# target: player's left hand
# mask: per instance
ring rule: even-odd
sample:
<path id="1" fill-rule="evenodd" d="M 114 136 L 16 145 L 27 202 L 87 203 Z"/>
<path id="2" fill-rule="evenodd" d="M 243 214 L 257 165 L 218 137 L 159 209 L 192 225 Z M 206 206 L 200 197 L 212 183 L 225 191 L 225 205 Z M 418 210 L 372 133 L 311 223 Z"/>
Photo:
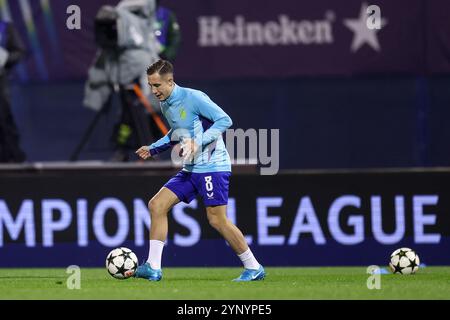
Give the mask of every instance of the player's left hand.
<path id="1" fill-rule="evenodd" d="M 193 160 L 195 155 L 199 149 L 198 145 L 193 139 L 189 138 L 184 138 L 181 144 L 181 157 L 182 155 L 184 161 L 186 162 L 191 161 Z"/>

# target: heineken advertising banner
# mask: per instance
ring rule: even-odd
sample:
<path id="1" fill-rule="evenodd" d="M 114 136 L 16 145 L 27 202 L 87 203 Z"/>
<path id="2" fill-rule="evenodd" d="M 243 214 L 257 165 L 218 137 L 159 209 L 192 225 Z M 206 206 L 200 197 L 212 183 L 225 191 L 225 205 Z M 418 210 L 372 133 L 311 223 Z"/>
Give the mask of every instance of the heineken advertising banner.
<path id="1" fill-rule="evenodd" d="M 450 73 L 450 2 L 443 0 L 380 0 L 375 2 L 356 0 L 337 1 L 329 0 L 305 1 L 289 0 L 271 1 L 263 3 L 255 0 L 243 1 L 197 0 L 183 1 L 168 0 L 160 2 L 176 14 L 182 35 L 182 42 L 176 61 L 177 77 L 188 79 L 213 79 L 243 77 L 276 77 L 332 75 L 339 76 L 366 74 L 437 74 Z M 84 80 L 97 50 L 94 39 L 94 17 L 103 4 L 115 5 L 118 1 L 107 0 L 91 1 L 86 0 L 70 1 L 53 0 L 41 1 L 5 1 L 0 2 L 0 12 L 3 18 L 12 20 L 17 26 L 29 52 L 26 60 L 17 71 L 17 76 L 23 81 L 41 81 L 65 79 Z"/>

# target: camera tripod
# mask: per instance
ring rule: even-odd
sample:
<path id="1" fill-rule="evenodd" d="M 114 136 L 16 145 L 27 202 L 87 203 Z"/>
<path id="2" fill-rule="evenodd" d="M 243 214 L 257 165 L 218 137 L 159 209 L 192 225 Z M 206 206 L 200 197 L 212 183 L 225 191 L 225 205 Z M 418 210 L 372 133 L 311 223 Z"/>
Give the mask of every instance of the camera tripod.
<path id="1" fill-rule="evenodd" d="M 154 109 L 149 101 L 137 83 L 133 83 L 129 85 L 114 86 L 114 92 L 119 94 L 122 108 L 122 113 L 120 125 L 124 125 L 127 130 L 131 128 L 135 141 L 139 146 L 146 145 L 150 141 L 161 137 L 167 134 L 168 130 L 158 113 Z M 70 161 L 77 161 L 82 150 L 85 146 L 102 116 L 108 112 L 112 104 L 112 94 L 107 103 L 98 111 L 85 131 L 80 141 L 70 157 Z M 119 131 L 115 132 L 116 146 L 117 150 L 125 150 L 131 148 L 127 144 L 132 140 L 130 135 L 125 137 L 121 136 Z"/>

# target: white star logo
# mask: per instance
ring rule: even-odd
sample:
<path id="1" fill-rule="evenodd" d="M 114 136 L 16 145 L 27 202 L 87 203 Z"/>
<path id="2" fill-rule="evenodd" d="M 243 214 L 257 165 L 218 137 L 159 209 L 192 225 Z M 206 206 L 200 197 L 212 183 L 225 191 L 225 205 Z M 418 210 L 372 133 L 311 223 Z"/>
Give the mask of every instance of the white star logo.
<path id="1" fill-rule="evenodd" d="M 380 47 L 377 36 L 378 29 L 369 29 L 367 25 L 367 21 L 368 15 L 366 11 L 368 7 L 367 3 L 362 3 L 359 19 L 345 19 L 344 24 L 350 29 L 354 32 L 353 40 L 351 47 L 351 52 L 355 52 L 362 46 L 366 43 L 376 51 L 380 51 Z M 387 20 L 381 17 L 381 27 L 383 27 L 387 24 Z"/>

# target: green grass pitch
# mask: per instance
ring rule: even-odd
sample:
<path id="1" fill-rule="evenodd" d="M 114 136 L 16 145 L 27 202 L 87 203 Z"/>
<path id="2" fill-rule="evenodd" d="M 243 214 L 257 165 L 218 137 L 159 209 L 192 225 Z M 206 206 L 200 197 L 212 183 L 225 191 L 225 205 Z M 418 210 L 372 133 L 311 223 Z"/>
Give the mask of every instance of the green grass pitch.
<path id="1" fill-rule="evenodd" d="M 414 275 L 397 275 L 389 274 L 381 275 L 380 289 L 368 290 L 367 285 L 368 275 L 364 267 L 283 268 L 267 267 L 267 278 L 263 281 L 247 283 L 235 283 L 230 280 L 237 277 L 242 269 L 236 268 L 164 268 L 164 279 L 157 283 L 141 279 L 115 280 L 102 268 L 81 268 L 81 290 L 71 290 L 67 289 L 67 280 L 70 275 L 63 269 L 0 269 L 0 299 L 118 299 L 201 300 L 235 299 L 250 300 L 265 299 L 269 300 L 284 299 L 344 299 L 348 300 L 359 299 L 450 299 L 450 267 L 429 267 L 421 269 Z"/>

